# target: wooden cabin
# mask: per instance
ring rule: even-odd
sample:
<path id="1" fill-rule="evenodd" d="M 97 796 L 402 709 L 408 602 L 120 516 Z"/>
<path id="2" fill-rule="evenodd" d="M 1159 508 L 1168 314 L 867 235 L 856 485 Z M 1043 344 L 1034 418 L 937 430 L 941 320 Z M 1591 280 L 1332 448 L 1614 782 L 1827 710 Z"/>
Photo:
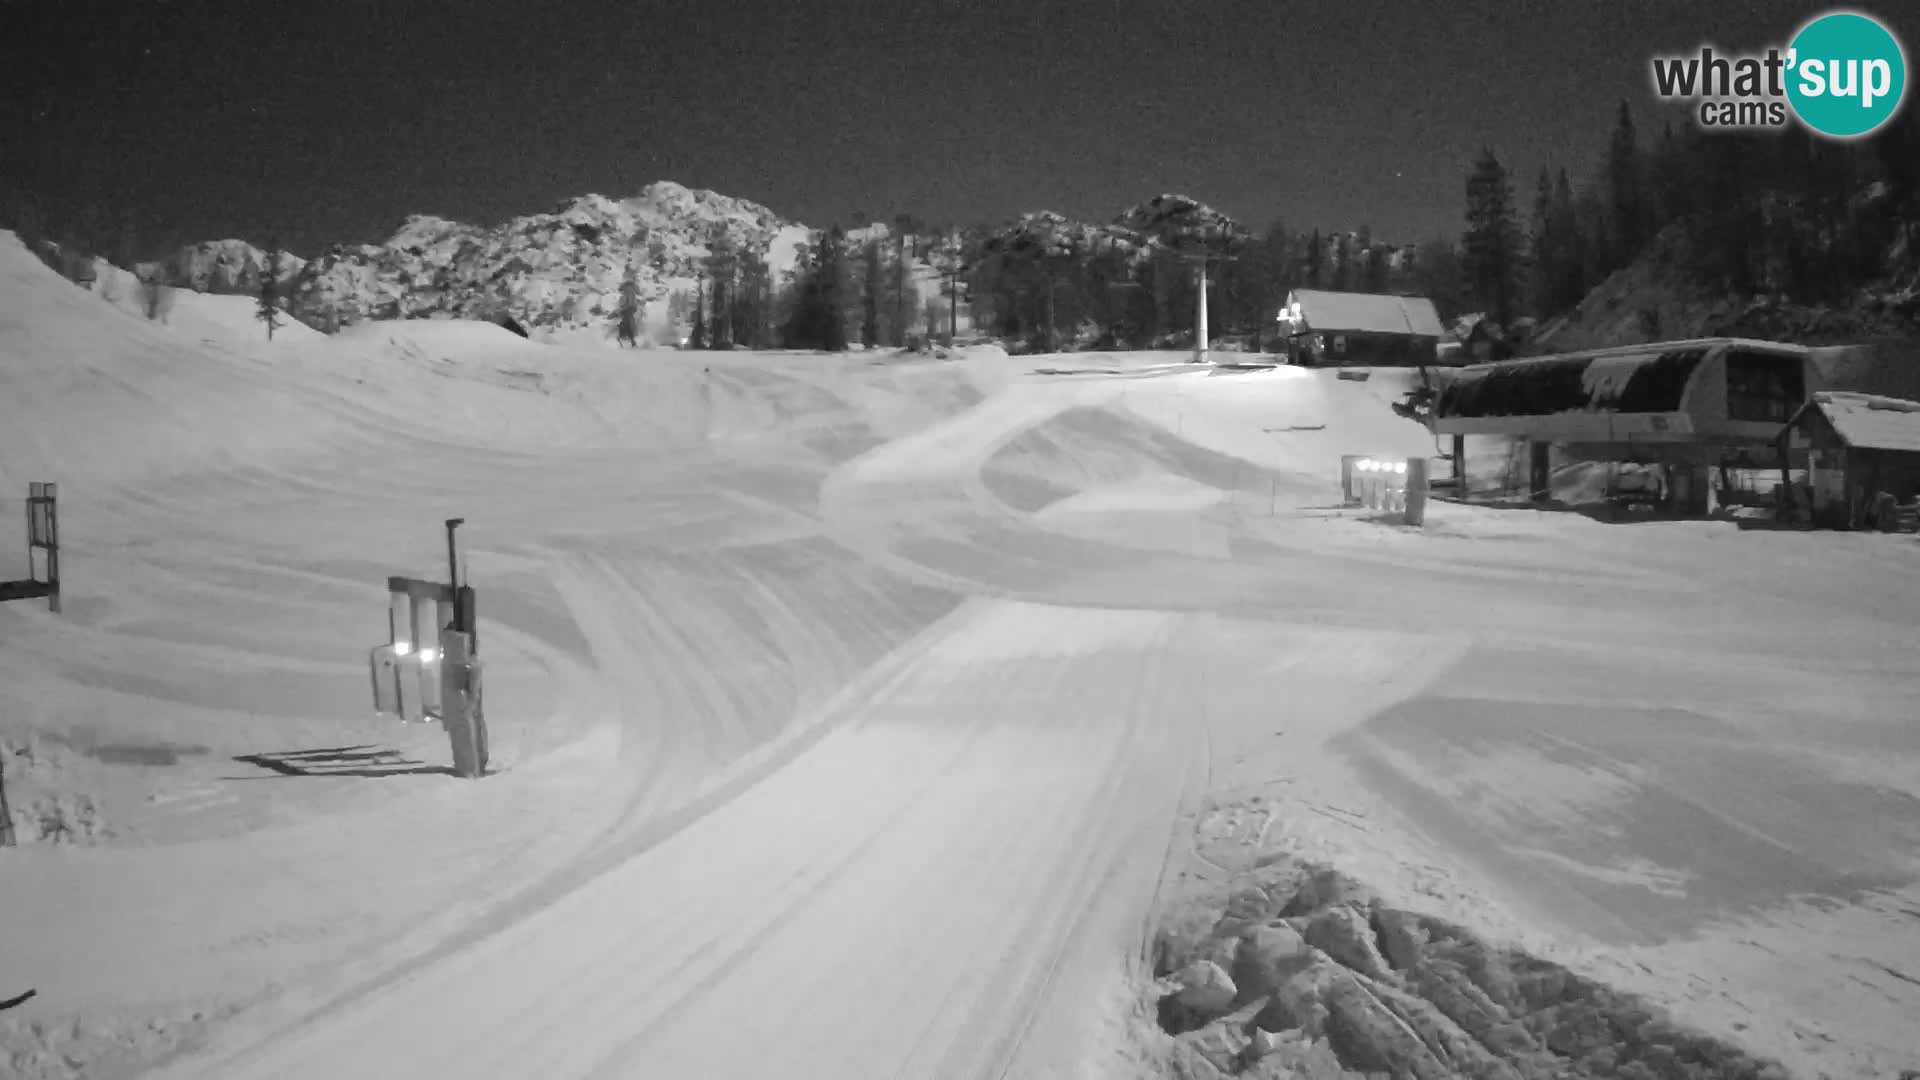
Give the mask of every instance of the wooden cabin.
<path id="1" fill-rule="evenodd" d="M 1912 528 L 1920 498 L 1920 401 L 1863 393 L 1832 391 L 1815 393 L 1789 420 L 1778 435 L 1784 482 L 1789 489 L 1803 492 L 1794 503 L 1806 507 L 1811 523 L 1836 528 Z M 1804 456 L 1807 481 L 1804 488 L 1794 489 L 1786 464 L 1798 465 Z"/>
<path id="2" fill-rule="evenodd" d="M 1431 300 L 1420 297 L 1300 289 L 1292 291 L 1279 316 L 1288 363 L 1306 366 L 1357 366 L 1406 367 L 1429 366 L 1437 362 L 1438 346 L 1446 331 Z"/>

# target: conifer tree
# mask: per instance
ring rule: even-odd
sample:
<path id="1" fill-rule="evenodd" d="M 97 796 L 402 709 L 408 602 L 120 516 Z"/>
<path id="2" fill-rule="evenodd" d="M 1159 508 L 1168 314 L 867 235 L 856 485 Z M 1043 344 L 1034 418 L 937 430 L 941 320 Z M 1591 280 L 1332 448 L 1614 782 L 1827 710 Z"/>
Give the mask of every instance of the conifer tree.
<path id="1" fill-rule="evenodd" d="M 256 317 L 265 324 L 268 340 L 271 341 L 275 331 L 279 326 L 279 279 L 281 260 L 277 243 L 268 256 L 260 277 Z"/>
<path id="2" fill-rule="evenodd" d="M 1467 228 L 1464 238 L 1463 262 L 1467 281 L 1473 297 L 1504 328 L 1510 325 L 1518 310 L 1522 265 L 1522 239 L 1516 219 L 1512 188 L 1505 168 L 1489 148 L 1480 155 L 1467 184 Z"/>

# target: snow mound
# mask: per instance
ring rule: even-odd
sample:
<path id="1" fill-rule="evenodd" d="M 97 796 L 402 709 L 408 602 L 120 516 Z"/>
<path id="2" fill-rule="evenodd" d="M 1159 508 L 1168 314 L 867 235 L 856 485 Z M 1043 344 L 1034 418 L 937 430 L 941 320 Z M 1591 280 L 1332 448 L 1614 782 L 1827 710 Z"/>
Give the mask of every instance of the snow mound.
<path id="1" fill-rule="evenodd" d="M 283 310 L 270 337 L 265 323 L 259 316 L 259 304 L 252 288 L 235 290 L 235 294 L 212 291 L 199 291 L 168 284 L 156 286 L 148 276 L 155 271 L 151 266 L 131 272 L 99 260 L 92 292 L 118 309 L 204 343 L 268 343 L 280 347 L 314 341 L 322 335 Z"/>
<path id="2" fill-rule="evenodd" d="M 237 347 L 230 298 L 202 297 L 179 312 L 183 330 L 197 323 L 223 347 L 208 350 L 203 339 L 102 303 L 101 296 L 73 286 L 30 255 L 11 232 L 0 232 L 0 291 L 8 297 L 6 364 L 0 368 L 0 425 L 8 434 L 0 446 L 0 490 L 21 490 L 29 480 L 52 479 L 70 488 L 130 486 L 163 476 L 259 464 L 286 453 L 305 453 L 328 423 L 327 413 L 307 407 L 295 393 L 283 393 L 271 361 L 259 352 Z"/>

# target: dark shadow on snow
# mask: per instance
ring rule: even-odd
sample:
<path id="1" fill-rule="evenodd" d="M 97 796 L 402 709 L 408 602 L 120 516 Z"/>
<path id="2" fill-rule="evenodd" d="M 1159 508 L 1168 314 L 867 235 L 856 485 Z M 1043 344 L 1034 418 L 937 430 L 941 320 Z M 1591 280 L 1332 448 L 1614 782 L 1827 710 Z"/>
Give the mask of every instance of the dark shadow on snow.
<path id="1" fill-rule="evenodd" d="M 234 756 L 233 760 L 289 777 L 349 776 L 354 777 L 378 777 L 437 774 L 452 775 L 454 771 L 448 766 L 430 765 L 406 757 L 397 751 L 365 745 Z"/>

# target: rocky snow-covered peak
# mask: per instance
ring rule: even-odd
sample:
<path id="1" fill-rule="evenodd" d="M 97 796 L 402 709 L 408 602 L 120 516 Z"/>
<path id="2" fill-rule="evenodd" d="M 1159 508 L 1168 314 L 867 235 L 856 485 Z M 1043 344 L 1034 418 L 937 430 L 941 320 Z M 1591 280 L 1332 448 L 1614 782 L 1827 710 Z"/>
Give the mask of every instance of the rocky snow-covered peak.
<path id="1" fill-rule="evenodd" d="M 1250 234 L 1246 228 L 1225 214 L 1197 200 L 1178 194 L 1161 194 L 1122 213 L 1113 221 L 1116 227 L 1146 236 L 1164 246 L 1177 247 L 1223 245 L 1247 239 Z"/>
<path id="2" fill-rule="evenodd" d="M 797 249 L 811 232 L 750 201 L 661 181 L 624 200 L 591 193 L 562 200 L 548 211 L 485 227 L 427 215 L 410 216 L 384 244 L 333 248 L 311 262 L 294 285 L 294 312 L 326 330 L 370 318 L 454 317 L 491 319 L 507 314 L 536 331 L 612 327 L 623 284 L 631 278 L 638 290 L 648 330 L 657 338 L 667 338 L 667 299 L 675 292 L 691 291 L 716 243 L 765 257 L 777 281 L 791 271 Z"/>
<path id="3" fill-rule="evenodd" d="M 268 253 L 248 242 L 236 238 L 198 243 L 183 247 L 158 263 L 158 268 L 171 284 L 205 293 L 224 294 L 250 294 L 259 291 L 263 272 L 269 261 Z M 297 277 L 307 261 L 283 250 L 280 254 L 279 279 L 284 285 Z"/>

